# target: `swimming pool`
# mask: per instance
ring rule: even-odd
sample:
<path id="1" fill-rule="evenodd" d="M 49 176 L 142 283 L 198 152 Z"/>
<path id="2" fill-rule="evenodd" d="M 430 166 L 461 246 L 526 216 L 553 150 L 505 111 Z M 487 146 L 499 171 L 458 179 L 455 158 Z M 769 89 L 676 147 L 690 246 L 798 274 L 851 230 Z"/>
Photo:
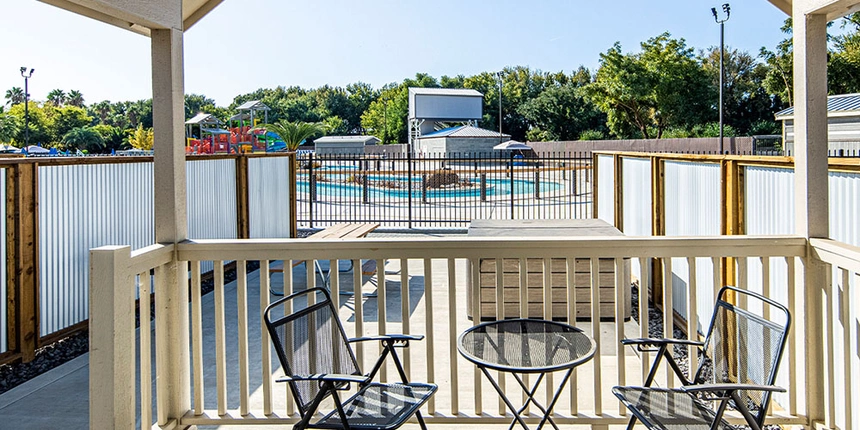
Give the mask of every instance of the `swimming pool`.
<path id="1" fill-rule="evenodd" d="M 376 175 L 368 175 L 370 182 L 368 186 L 368 197 L 408 197 L 406 176 Z M 346 179 L 343 175 L 334 175 L 327 178 L 331 181 L 316 181 L 316 191 L 319 195 L 330 196 L 357 197 L 362 195 L 362 186 L 358 184 L 341 182 Z M 480 177 L 469 177 L 469 182 L 474 185 L 469 187 L 435 188 L 427 189 L 427 198 L 480 197 Z M 507 178 L 501 179 L 495 179 L 487 178 L 487 197 L 503 196 L 512 194 L 511 180 Z M 535 182 L 530 180 L 514 179 L 513 184 L 513 195 L 534 193 L 535 187 Z M 558 190 L 563 186 L 557 182 L 547 181 L 540 181 L 540 193 L 550 193 Z M 417 199 L 422 197 L 421 178 L 413 178 L 412 185 L 412 196 Z M 403 188 L 392 188 L 373 184 L 380 181 L 398 182 Z M 309 193 L 309 181 L 297 181 L 298 192 Z"/>

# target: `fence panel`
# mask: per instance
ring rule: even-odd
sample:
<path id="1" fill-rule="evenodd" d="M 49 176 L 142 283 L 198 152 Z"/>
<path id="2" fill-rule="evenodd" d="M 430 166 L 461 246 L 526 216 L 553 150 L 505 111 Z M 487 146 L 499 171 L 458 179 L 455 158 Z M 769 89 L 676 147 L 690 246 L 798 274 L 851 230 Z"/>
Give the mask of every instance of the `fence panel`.
<path id="1" fill-rule="evenodd" d="M 0 259 L 3 263 L 0 266 L 0 354 L 8 351 L 8 342 L 7 338 L 8 328 L 7 323 L 8 319 L 7 300 L 7 277 L 6 269 L 7 255 L 6 246 L 0 246 Z M 0 221 L 0 238 L 6 238 L 6 196 L 6 168 L 0 169 L 0 203 Z"/>
<path id="2" fill-rule="evenodd" d="M 665 185 L 665 231 L 667 236 L 715 236 L 720 234 L 721 200 L 720 202 L 721 172 L 720 165 L 713 163 L 708 164 L 667 160 L 664 163 Z M 688 287 L 690 283 L 689 265 L 687 259 L 675 257 L 672 261 L 673 302 L 676 310 L 686 319 L 688 315 Z M 696 282 L 699 289 L 713 288 L 713 277 L 709 275 L 713 270 L 712 260 L 707 258 L 696 258 Z M 714 303 L 709 295 L 697 295 L 698 321 L 698 330 L 705 331 Z"/>
<path id="3" fill-rule="evenodd" d="M 190 160 L 186 162 L 187 202 L 187 219 L 188 237 L 194 239 L 237 239 L 236 169 L 236 161 L 232 158 L 217 159 Z"/>
<path id="4" fill-rule="evenodd" d="M 576 154 L 547 154 L 526 157 L 501 153 L 467 154 L 427 154 L 419 157 L 390 153 L 385 155 L 302 155 L 299 161 L 298 182 L 298 223 L 304 227 L 318 227 L 340 222 L 359 221 L 380 223 L 387 227 L 465 227 L 473 219 L 560 219 L 587 218 L 591 216 L 588 180 L 591 161 Z"/>
<path id="5" fill-rule="evenodd" d="M 615 224 L 615 175 L 614 158 L 609 155 L 598 155 L 596 163 L 597 175 L 597 196 L 595 196 L 597 203 L 597 218 L 605 221 L 613 225 Z"/>
<path id="6" fill-rule="evenodd" d="M 113 164 L 52 165 L 39 167 L 39 225 L 40 335 L 44 336 L 88 319 L 88 249 L 119 243 L 129 244 L 134 250 L 154 243 L 153 202 L 153 163 L 121 163 Z"/>
<path id="7" fill-rule="evenodd" d="M 629 236 L 652 236 L 652 197 L 651 158 L 641 158 L 623 157 L 622 162 L 622 198 L 623 202 L 622 223 L 622 231 Z M 641 267 L 638 259 L 632 259 L 631 264 L 631 271 L 637 278 L 642 279 Z"/>
<path id="8" fill-rule="evenodd" d="M 860 247 L 860 226 L 857 221 L 860 217 L 860 174 L 856 173 L 830 171 L 829 177 L 830 238 L 836 240 Z"/>
<path id="9" fill-rule="evenodd" d="M 249 158 L 248 163 L 248 190 L 249 222 L 250 238 L 286 238 L 290 236 L 290 209 L 289 188 L 292 157 L 268 157 L 266 158 Z"/>

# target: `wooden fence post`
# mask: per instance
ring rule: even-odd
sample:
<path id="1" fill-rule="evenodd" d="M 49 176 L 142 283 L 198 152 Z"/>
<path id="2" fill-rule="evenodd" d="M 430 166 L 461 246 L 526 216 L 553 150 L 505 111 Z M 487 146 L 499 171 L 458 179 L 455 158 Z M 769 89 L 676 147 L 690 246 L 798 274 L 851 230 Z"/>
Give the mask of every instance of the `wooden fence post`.
<path id="1" fill-rule="evenodd" d="M 19 354 L 23 362 L 33 361 L 40 336 L 39 325 L 38 226 L 38 162 L 21 162 L 6 170 L 6 216 L 7 235 L 6 239 L 7 253 L 7 305 L 9 334 L 8 339 L 8 350 Z"/>
<path id="2" fill-rule="evenodd" d="M 623 198 L 623 174 L 622 169 L 623 159 L 621 154 L 613 154 L 614 176 L 615 185 L 614 190 L 615 195 L 614 210 L 614 224 L 617 229 L 623 232 L 623 213 L 624 209 Z"/>
<path id="3" fill-rule="evenodd" d="M 108 246 L 90 250 L 89 333 L 89 402 L 90 429 L 112 429 L 135 428 L 135 368 L 134 287 L 129 271 L 130 257 L 130 246 Z"/>
<path id="4" fill-rule="evenodd" d="M 246 239 L 250 237 L 249 195 L 248 156 L 240 154 L 236 156 L 236 194 L 237 216 L 237 239 Z"/>
<path id="5" fill-rule="evenodd" d="M 296 152 L 290 152 L 287 156 L 290 161 L 289 163 L 291 171 L 289 175 L 289 188 L 290 226 L 290 238 L 297 238 L 297 187 L 298 161 Z"/>
<path id="6" fill-rule="evenodd" d="M 651 166 L 652 212 L 651 216 L 652 222 L 652 236 L 665 236 L 666 232 L 665 211 L 665 185 L 664 160 L 658 156 L 651 156 Z M 663 303 L 663 262 L 657 259 L 651 259 L 651 275 L 649 278 L 651 282 L 652 299 L 654 303 L 658 305 Z M 671 333 L 670 329 L 667 333 Z"/>
<path id="7" fill-rule="evenodd" d="M 725 158 L 721 162 L 721 235 L 740 235 L 744 234 L 743 186 L 742 181 L 743 177 L 737 161 Z M 735 259 L 731 257 L 723 258 L 722 279 L 722 285 L 736 285 Z M 727 299 L 734 304 L 734 294 L 730 292 Z"/>

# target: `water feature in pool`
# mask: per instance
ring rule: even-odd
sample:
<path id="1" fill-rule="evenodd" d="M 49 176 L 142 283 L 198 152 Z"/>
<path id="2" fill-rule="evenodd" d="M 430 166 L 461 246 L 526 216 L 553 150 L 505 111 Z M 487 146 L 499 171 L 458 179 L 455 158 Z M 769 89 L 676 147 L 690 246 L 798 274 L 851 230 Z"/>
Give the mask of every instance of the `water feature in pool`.
<path id="1" fill-rule="evenodd" d="M 370 182 L 368 190 L 369 197 L 408 197 L 406 176 L 380 175 L 367 175 Z M 346 179 L 347 175 L 331 175 L 326 178 L 330 181 L 316 181 L 317 194 L 324 196 L 336 196 L 357 197 L 362 195 L 362 186 L 358 184 L 341 182 Z M 480 177 L 469 177 L 472 187 L 457 187 L 427 190 L 427 198 L 480 197 Z M 510 195 L 512 190 L 510 178 L 495 179 L 487 178 L 487 197 Z M 513 191 L 514 195 L 534 193 L 535 182 L 530 180 L 514 179 L 513 184 Z M 547 181 L 540 181 L 540 193 L 550 193 L 558 190 L 563 186 L 557 182 Z M 420 198 L 422 192 L 420 186 L 422 178 L 414 178 L 412 182 L 413 189 L 411 194 L 415 198 Z M 309 193 L 309 186 L 308 181 L 298 180 L 297 185 L 299 192 Z M 401 184 L 402 188 L 393 188 L 374 185 L 374 182 L 396 182 Z"/>

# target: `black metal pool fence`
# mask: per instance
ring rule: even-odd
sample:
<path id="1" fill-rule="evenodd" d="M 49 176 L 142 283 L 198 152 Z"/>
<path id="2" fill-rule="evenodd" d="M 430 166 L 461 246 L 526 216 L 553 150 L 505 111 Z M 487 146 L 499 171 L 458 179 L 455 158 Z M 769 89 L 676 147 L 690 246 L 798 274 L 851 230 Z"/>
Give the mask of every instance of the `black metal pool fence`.
<path id="1" fill-rule="evenodd" d="M 300 154 L 298 158 L 297 187 L 297 220 L 300 228 L 317 228 L 341 222 L 375 222 L 386 228 L 464 228 L 474 219 L 571 219 L 591 218 L 591 157 L 586 153 L 527 154 L 495 152 L 475 154 L 440 154 L 328 155 Z"/>

